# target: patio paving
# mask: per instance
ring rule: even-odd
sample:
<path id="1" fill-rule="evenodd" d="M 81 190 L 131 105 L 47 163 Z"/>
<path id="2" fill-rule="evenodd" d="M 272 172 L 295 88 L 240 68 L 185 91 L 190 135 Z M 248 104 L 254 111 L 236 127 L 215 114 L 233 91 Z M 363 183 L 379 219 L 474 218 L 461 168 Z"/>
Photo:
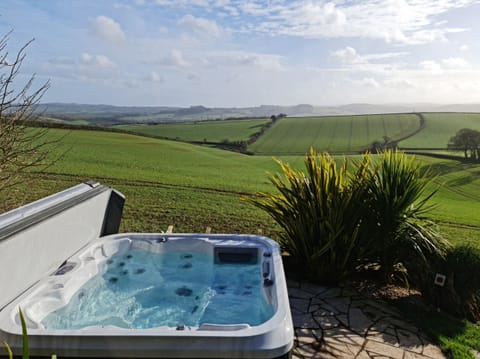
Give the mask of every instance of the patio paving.
<path id="1" fill-rule="evenodd" d="M 440 349 L 429 341 L 417 328 L 405 321 L 400 313 L 380 301 L 367 298 L 352 289 L 344 288 L 330 288 L 288 280 L 288 287 L 290 303 L 295 331 L 295 345 L 292 357 L 296 359 L 324 358 L 328 359 L 333 358 L 379 359 L 383 358 L 404 359 L 410 359 L 445 358 Z"/>

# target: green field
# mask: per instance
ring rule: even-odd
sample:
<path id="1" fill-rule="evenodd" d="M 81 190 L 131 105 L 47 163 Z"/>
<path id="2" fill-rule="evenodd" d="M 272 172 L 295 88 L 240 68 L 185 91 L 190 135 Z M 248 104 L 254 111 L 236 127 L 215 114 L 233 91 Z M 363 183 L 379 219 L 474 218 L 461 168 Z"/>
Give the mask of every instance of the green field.
<path id="1" fill-rule="evenodd" d="M 389 114 L 383 115 L 336 116 L 316 117 L 284 118 L 278 121 L 262 136 L 253 144 L 248 149 L 257 154 L 295 154 L 299 155 L 304 154 L 311 145 L 320 151 L 340 152 L 360 151 L 375 141 L 383 142 L 383 136 L 393 139 L 397 139 L 407 135 L 419 128 L 419 117 L 414 114 Z"/>
<path id="2" fill-rule="evenodd" d="M 62 141 L 58 154 L 65 152 L 59 161 L 42 174 L 33 174 L 29 176 L 34 183 L 4 194 L 0 209 L 5 210 L 89 179 L 94 179 L 120 190 L 128 197 L 122 231 L 162 231 L 171 223 L 178 231 L 199 232 L 209 225 L 214 232 L 254 233 L 259 229 L 275 238 L 278 234 L 278 228 L 264 213 L 242 201 L 240 196 L 251 194 L 257 191 L 271 191 L 272 187 L 267 179 L 266 172 L 277 172 L 278 168 L 270 156 L 250 156 L 179 142 L 115 133 L 76 130 L 70 132 Z M 477 217 L 480 212 L 480 165 L 465 164 L 452 160 L 441 160 L 428 157 L 418 157 L 424 164 L 431 167 L 438 176 L 436 183 L 443 184 L 434 200 L 438 205 L 432 214 L 431 219 L 438 221 L 451 241 L 474 242 L 480 246 L 480 222 Z M 299 168 L 303 162 L 303 156 L 284 156 L 280 158 Z M 64 134 L 66 130 L 50 130 L 50 136 L 55 137 Z"/>
<path id="3" fill-rule="evenodd" d="M 474 113 L 424 113 L 425 125 L 421 130 L 418 114 L 408 114 L 366 115 L 286 118 L 281 119 L 254 143 L 249 146 L 248 150 L 258 155 L 302 155 L 311 145 L 321 151 L 349 153 L 361 151 L 375 141 L 384 142 L 385 135 L 390 140 L 397 140 L 409 135 L 413 135 L 399 142 L 400 147 L 415 150 L 425 150 L 436 151 L 446 149 L 449 140 L 460 128 L 468 128 L 480 130 L 480 114 Z M 130 131 L 154 136 L 187 141 L 196 141 L 221 142 L 226 140 L 231 141 L 245 141 L 270 120 L 263 120 L 238 120 L 210 121 L 194 123 L 147 125 L 121 125 L 115 127 Z"/>
<path id="4" fill-rule="evenodd" d="M 194 123 L 190 122 L 182 123 L 147 125 L 143 124 L 137 125 L 123 125 L 116 126 L 114 127 L 142 134 L 164 138 L 176 139 L 184 141 L 216 142 L 218 143 L 226 140 L 231 141 L 244 141 L 248 140 L 250 136 L 257 132 L 266 124 L 271 121 L 268 119 L 250 119 L 246 120 L 233 120 L 211 121 L 205 121 Z"/>
<path id="5" fill-rule="evenodd" d="M 424 129 L 414 136 L 407 139 L 399 143 L 400 147 L 404 148 L 427 149 L 446 149 L 449 141 L 450 137 L 454 136 L 457 131 L 463 128 L 469 128 L 471 129 L 480 130 L 480 113 L 424 113 L 426 124 Z"/>
<path id="6" fill-rule="evenodd" d="M 107 178 L 151 182 L 184 187 L 213 189 L 218 191 L 251 192 L 268 189 L 265 172 L 276 170 L 275 164 L 270 157 L 252 156 L 174 141 L 164 140 L 133 135 L 108 132 L 76 130 L 70 132 L 62 141 L 62 146 L 57 149 L 58 155 L 62 155 L 61 159 L 47 170 L 52 173 L 88 176 L 95 178 Z M 50 131 L 51 136 L 55 138 L 61 137 L 65 130 L 54 129 Z M 296 160 L 295 156 L 286 158 L 290 160 Z"/>

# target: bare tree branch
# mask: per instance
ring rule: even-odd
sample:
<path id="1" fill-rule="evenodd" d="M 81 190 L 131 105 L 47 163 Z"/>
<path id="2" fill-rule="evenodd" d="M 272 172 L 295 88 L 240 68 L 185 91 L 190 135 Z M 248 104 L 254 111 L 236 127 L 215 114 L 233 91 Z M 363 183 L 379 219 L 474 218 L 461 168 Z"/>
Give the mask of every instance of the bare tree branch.
<path id="1" fill-rule="evenodd" d="M 40 114 L 36 113 L 36 106 L 50 86 L 51 82 L 47 81 L 34 89 L 35 77 L 34 73 L 23 86 L 18 87 L 18 76 L 26 56 L 26 49 L 32 43 L 33 39 L 29 41 L 10 59 L 7 47 L 11 32 L 7 32 L 0 40 L 0 191 L 19 183 L 21 179 L 21 172 L 31 168 L 48 166 L 47 160 L 57 140 L 52 140 L 47 137 L 48 129 L 27 127 L 29 123 L 36 120 Z"/>

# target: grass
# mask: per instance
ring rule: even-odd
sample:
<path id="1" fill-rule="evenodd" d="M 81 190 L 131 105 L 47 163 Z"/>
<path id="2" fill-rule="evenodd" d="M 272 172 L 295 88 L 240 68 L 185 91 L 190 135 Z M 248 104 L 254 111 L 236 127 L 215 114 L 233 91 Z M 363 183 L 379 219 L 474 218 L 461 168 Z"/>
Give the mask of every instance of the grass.
<path id="1" fill-rule="evenodd" d="M 166 210 L 157 215 L 156 223 L 164 215 L 168 224 L 173 224 L 189 230 L 202 230 L 213 222 L 218 222 L 217 231 L 256 230 L 263 223 L 268 223 L 267 216 L 245 204 L 240 198 L 242 194 L 250 194 L 260 191 L 269 192 L 272 188 L 265 173 L 276 173 L 279 169 L 270 156 L 248 156 L 179 142 L 115 133 L 75 130 L 69 133 L 62 141 L 58 154 L 68 150 L 58 162 L 48 169 L 47 177 L 50 181 L 54 178 L 63 179 L 69 183 L 64 188 L 84 180 L 95 179 L 126 192 L 129 203 L 134 201 L 134 206 L 140 208 L 147 202 L 152 205 L 144 211 L 151 217 L 160 208 Z M 433 201 L 439 205 L 434 210 L 431 218 L 448 226 L 447 238 L 455 242 L 466 236 L 464 227 L 472 228 L 468 234 L 474 237 L 469 242 L 474 242 L 480 235 L 474 228 L 479 226 L 478 215 L 480 211 L 480 165 L 464 164 L 457 161 L 436 159 L 419 155 L 420 160 L 438 175 L 435 183 L 443 185 Z M 280 156 L 283 160 L 298 168 L 303 167 L 303 156 Z M 130 217 L 127 210 L 125 221 L 131 224 L 123 228 L 130 231 L 130 225 L 136 230 L 142 230 L 143 224 Z M 243 226 L 233 219 L 236 215 L 242 217 L 246 213 L 246 222 L 251 220 L 254 225 Z M 29 195 L 17 193 L 18 203 L 25 203 L 33 198 Z M 50 130 L 51 137 L 60 137 L 66 130 Z M 39 197 L 47 194 L 39 183 Z M 63 188 L 55 185 L 49 194 Z M 143 230 L 153 230 L 148 224 Z M 459 235 L 455 234 L 454 225 L 458 228 Z"/>
<path id="2" fill-rule="evenodd" d="M 449 141 L 450 137 L 454 136 L 457 131 L 463 128 L 467 128 L 480 130 L 480 113 L 424 113 L 426 124 L 424 129 L 414 136 L 403 141 L 401 141 L 399 145 L 403 148 L 428 149 L 432 148 L 445 149 Z"/>
<path id="3" fill-rule="evenodd" d="M 400 138 L 418 129 L 419 125 L 419 117 L 414 114 L 390 114 L 384 115 L 335 116 L 290 118 L 284 118 L 278 121 L 262 136 L 247 149 L 257 154 L 290 155 L 304 155 L 311 145 L 318 151 L 340 152 L 360 151 L 376 140 L 383 143 L 383 135 L 393 139 Z"/>
<path id="4" fill-rule="evenodd" d="M 268 119 L 249 119 L 245 120 L 233 120 L 211 121 L 204 121 L 196 123 L 189 122 L 187 123 L 180 123 L 149 125 L 142 124 L 136 125 L 120 125 L 114 127 L 142 134 L 151 135 L 164 138 L 177 139 L 184 141 L 190 141 L 221 142 L 225 140 L 231 141 L 244 141 L 248 140 L 250 136 L 259 131 L 261 127 L 271 121 Z"/>
<path id="5" fill-rule="evenodd" d="M 51 173 L 73 175 L 80 175 L 93 178 L 109 178 L 152 182 L 179 187 L 202 188 L 214 189 L 218 191 L 253 192 L 257 189 L 265 188 L 267 182 L 264 171 L 275 170 L 275 165 L 270 157 L 250 157 L 241 154 L 192 145 L 185 143 L 123 134 L 76 130 L 69 133 L 62 142 L 62 146 L 57 149 L 58 154 L 67 151 L 60 160 L 47 170 Z M 51 135 L 56 138 L 65 132 L 62 130 L 51 130 Z"/>
<path id="6" fill-rule="evenodd" d="M 476 357 L 472 351 L 473 350 L 480 352 L 480 326 L 471 323 L 465 320 L 460 320 L 443 313 L 430 309 L 418 306 L 406 301 L 400 302 L 392 301 L 392 304 L 399 308 L 406 318 L 412 322 L 440 346 L 448 358 L 461 359 L 475 359 Z"/>
<path id="7" fill-rule="evenodd" d="M 453 160 L 436 159 L 424 156 L 417 157 L 438 176 L 435 181 L 437 185 L 441 186 L 439 191 L 433 200 L 437 203 L 437 207 L 432 211 L 432 219 L 439 221 L 457 225 L 476 226 L 480 226 L 480 222 L 478 218 L 478 213 L 480 213 L 480 164 L 468 164 Z"/>

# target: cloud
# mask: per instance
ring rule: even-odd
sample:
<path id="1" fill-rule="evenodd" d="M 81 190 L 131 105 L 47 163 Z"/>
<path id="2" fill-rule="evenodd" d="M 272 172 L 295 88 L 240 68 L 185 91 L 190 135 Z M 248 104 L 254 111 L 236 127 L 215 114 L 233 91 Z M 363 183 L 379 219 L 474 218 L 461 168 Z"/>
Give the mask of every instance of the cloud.
<path id="1" fill-rule="evenodd" d="M 459 49 L 462 51 L 468 51 L 470 49 L 468 45 L 464 44 L 465 45 L 461 45 Z"/>
<path id="2" fill-rule="evenodd" d="M 239 15 L 239 11 L 236 7 L 228 5 L 224 5 L 226 6 L 222 6 L 221 9 L 223 11 L 225 11 L 226 12 L 222 14 L 225 16 L 229 16 L 236 17 Z"/>
<path id="3" fill-rule="evenodd" d="M 384 82 L 385 85 L 389 87 L 398 88 L 413 88 L 416 86 L 414 82 L 408 79 L 404 78 L 399 78 L 393 77 L 395 78 L 386 79 Z"/>
<path id="4" fill-rule="evenodd" d="M 210 4 L 208 0 L 157 0 L 154 2 L 158 5 L 162 6 L 179 7 L 189 7 L 193 6 L 204 7 L 208 7 Z"/>
<path id="5" fill-rule="evenodd" d="M 159 83 L 163 82 L 163 80 L 162 76 L 155 71 L 152 71 L 147 78 L 148 81 L 152 82 Z"/>
<path id="6" fill-rule="evenodd" d="M 366 61 L 376 61 L 380 60 L 396 58 L 408 55 L 410 53 L 408 52 L 387 52 L 387 53 L 367 54 L 362 56 L 362 58 Z"/>
<path id="7" fill-rule="evenodd" d="M 380 88 L 380 84 L 374 78 L 368 77 L 370 78 L 363 78 L 363 79 L 359 81 L 359 84 L 366 87 L 379 88 Z"/>
<path id="8" fill-rule="evenodd" d="M 193 16 L 189 14 L 182 17 L 178 22 L 178 24 L 182 25 L 188 30 L 198 35 L 203 36 L 218 38 L 222 35 L 223 31 L 217 24 L 215 21 Z"/>
<path id="9" fill-rule="evenodd" d="M 430 60 L 425 60 L 427 61 L 421 61 L 419 65 L 420 69 L 424 70 L 429 73 L 433 75 L 443 74 L 443 70 L 440 64 L 434 61 Z"/>
<path id="10" fill-rule="evenodd" d="M 408 55 L 408 52 L 390 52 L 382 53 L 360 54 L 352 47 L 348 46 L 347 47 L 331 52 L 331 56 L 336 59 L 342 64 L 351 69 L 374 72 L 381 72 L 390 71 L 399 65 L 391 62 L 387 64 L 384 60 L 393 59 L 407 55 Z"/>
<path id="11" fill-rule="evenodd" d="M 270 11 L 268 8 L 266 8 L 259 4 L 257 4 L 253 2 L 241 2 L 239 9 L 242 13 L 255 16 L 262 16 L 269 15 Z"/>
<path id="12" fill-rule="evenodd" d="M 296 1 L 255 2 L 241 3 L 237 8 L 242 12 L 249 15 L 242 29 L 247 32 L 263 32 L 272 35 L 281 35 L 296 36 L 306 38 L 335 38 L 339 37 L 381 39 L 388 43 L 417 44 L 429 43 L 436 41 L 447 41 L 448 34 L 466 31 L 466 28 L 451 27 L 447 21 L 438 21 L 438 17 L 453 9 L 468 7 L 476 3 L 476 0 L 438 0 L 434 2 L 430 0 L 419 0 L 408 3 L 404 0 L 376 0 L 374 1 L 344 1 L 330 2 Z"/>
<path id="13" fill-rule="evenodd" d="M 274 70 L 279 71 L 284 69 L 281 63 L 282 57 L 278 55 L 254 53 L 250 52 L 232 51 L 225 51 L 221 52 L 215 52 L 206 57 L 206 65 L 211 67 L 224 66 L 235 66 L 255 68 L 260 68 L 264 70 Z"/>
<path id="14" fill-rule="evenodd" d="M 106 41 L 115 44 L 120 44 L 126 41 L 126 36 L 121 27 L 119 23 L 109 17 L 101 15 L 97 17 L 91 21 L 90 26 L 91 31 L 96 35 Z"/>
<path id="15" fill-rule="evenodd" d="M 463 69 L 468 67 L 469 65 L 467 61 L 462 58 L 458 57 L 454 57 L 456 58 L 450 58 L 444 59 L 442 60 L 442 64 L 446 67 L 452 69 Z"/>
<path id="16" fill-rule="evenodd" d="M 363 57 L 358 54 L 355 49 L 349 46 L 348 46 L 344 48 L 333 52 L 332 56 L 338 59 L 341 63 L 346 64 L 356 64 L 365 63 L 366 61 Z"/>
<path id="17" fill-rule="evenodd" d="M 103 68 L 112 68 L 116 67 L 116 64 L 107 57 L 108 56 L 102 55 L 92 55 L 88 53 L 82 53 L 81 58 L 81 63 L 84 65 L 93 66 Z"/>
<path id="18" fill-rule="evenodd" d="M 189 66 L 189 64 L 184 58 L 181 51 L 177 50 L 178 49 L 175 49 L 171 50 L 170 54 L 160 59 L 160 60 L 154 63 L 165 66 L 180 67 L 185 67 Z"/>

